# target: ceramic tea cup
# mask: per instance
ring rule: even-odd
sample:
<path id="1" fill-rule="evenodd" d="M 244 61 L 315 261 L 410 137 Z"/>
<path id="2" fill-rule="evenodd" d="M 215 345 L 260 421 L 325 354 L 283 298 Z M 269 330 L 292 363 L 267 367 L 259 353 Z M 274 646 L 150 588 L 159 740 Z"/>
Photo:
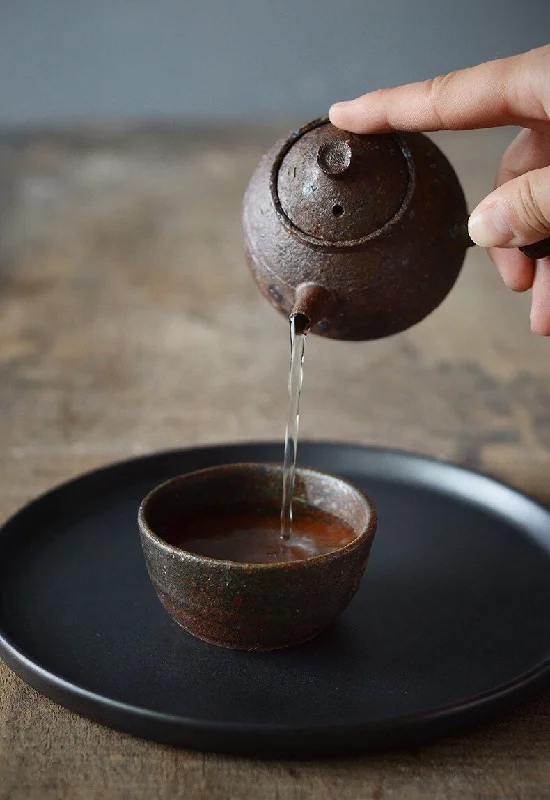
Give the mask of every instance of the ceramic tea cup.
<path id="1" fill-rule="evenodd" d="M 186 550 L 186 538 L 195 541 L 202 514 L 211 516 L 213 508 L 219 510 L 219 539 L 223 545 L 224 520 L 246 507 L 250 514 L 267 512 L 278 515 L 281 504 L 282 466 L 268 464 L 234 464 L 205 469 L 174 478 L 153 489 L 140 504 L 138 519 L 141 541 L 150 578 L 164 607 L 184 629 L 204 641 L 229 648 L 245 650 L 273 650 L 299 644 L 318 635 L 340 615 L 356 593 L 369 558 L 377 523 L 375 507 L 367 496 L 345 480 L 325 473 L 303 468 L 297 469 L 294 504 L 302 529 L 307 527 L 309 518 L 318 520 L 322 514 L 333 515 L 352 533 L 344 546 L 312 557 L 266 563 L 216 558 Z M 177 519 L 184 520 L 182 534 L 175 545 L 167 533 Z"/>

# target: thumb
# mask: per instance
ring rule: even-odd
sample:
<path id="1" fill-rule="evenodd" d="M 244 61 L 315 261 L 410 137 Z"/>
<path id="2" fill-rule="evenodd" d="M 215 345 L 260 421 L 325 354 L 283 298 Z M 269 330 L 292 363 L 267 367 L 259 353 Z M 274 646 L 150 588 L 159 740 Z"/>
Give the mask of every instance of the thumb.
<path id="1" fill-rule="evenodd" d="M 550 166 L 528 172 L 503 184 L 484 199 L 473 211 L 469 220 L 469 233 L 475 243 L 483 247 L 521 247 L 532 244 L 550 236 Z"/>

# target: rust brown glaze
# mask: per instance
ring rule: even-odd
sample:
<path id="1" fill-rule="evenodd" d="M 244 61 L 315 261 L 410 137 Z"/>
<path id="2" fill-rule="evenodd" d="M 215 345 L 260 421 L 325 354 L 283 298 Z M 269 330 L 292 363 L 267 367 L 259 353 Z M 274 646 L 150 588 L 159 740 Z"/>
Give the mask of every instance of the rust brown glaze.
<path id="1" fill-rule="evenodd" d="M 312 320 L 312 332 L 331 338 L 355 340 L 377 339 L 406 329 L 423 319 L 443 301 L 457 279 L 470 241 L 467 231 L 468 212 L 462 188 L 449 161 L 429 138 L 417 132 L 369 136 L 351 134 L 335 128 L 325 118 L 309 123 L 284 141 L 278 142 L 265 156 L 252 177 L 245 194 L 243 220 L 245 249 L 250 269 L 262 292 L 279 311 L 289 316 L 298 300 L 302 312 Z M 318 287 L 304 309 L 304 285 Z M 315 297 L 323 297 L 323 303 L 315 303 Z"/>
<path id="2" fill-rule="evenodd" d="M 335 551 L 306 560 L 260 564 L 214 559 L 187 552 L 164 541 L 161 532 L 169 520 L 185 511 L 197 511 L 212 504 L 229 506 L 246 504 L 281 506 L 282 466 L 263 464 L 243 464 L 210 468 L 172 479 L 153 490 L 143 501 L 139 509 L 138 520 L 142 545 L 150 577 L 161 601 L 170 614 L 183 628 L 204 641 L 229 648 L 245 650 L 274 650 L 298 644 L 314 637 L 328 627 L 342 612 L 356 593 L 369 557 L 376 529 L 376 511 L 369 498 L 346 481 L 317 471 L 298 468 L 295 498 L 339 517 L 354 530 L 356 537 L 351 543 Z"/>

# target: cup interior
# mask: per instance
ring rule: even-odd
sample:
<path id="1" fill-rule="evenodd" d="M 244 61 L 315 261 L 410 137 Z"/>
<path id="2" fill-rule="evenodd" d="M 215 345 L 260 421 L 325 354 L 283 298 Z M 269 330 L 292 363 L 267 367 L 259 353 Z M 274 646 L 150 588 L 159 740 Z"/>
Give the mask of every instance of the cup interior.
<path id="1" fill-rule="evenodd" d="M 270 510 L 277 514 L 281 508 L 283 470 L 281 465 L 261 464 L 233 464 L 209 468 L 171 479 L 154 489 L 142 502 L 139 513 L 140 522 L 152 534 L 172 547 L 164 538 L 165 531 L 175 517 L 214 507 L 250 506 Z M 310 506 L 337 517 L 352 529 L 356 538 L 366 535 L 373 527 L 375 512 L 371 503 L 365 495 L 345 480 L 331 475 L 313 470 L 297 468 L 294 503 Z"/>

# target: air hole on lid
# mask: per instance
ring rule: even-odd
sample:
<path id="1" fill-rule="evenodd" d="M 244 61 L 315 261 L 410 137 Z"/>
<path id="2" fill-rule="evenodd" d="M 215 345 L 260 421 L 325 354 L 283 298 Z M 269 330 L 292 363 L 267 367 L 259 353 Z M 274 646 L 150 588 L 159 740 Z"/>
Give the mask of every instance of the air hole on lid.
<path id="1" fill-rule="evenodd" d="M 332 208 L 332 213 L 335 217 L 339 217 L 343 215 L 344 214 L 344 210 L 343 206 L 339 204 L 335 204 Z"/>

